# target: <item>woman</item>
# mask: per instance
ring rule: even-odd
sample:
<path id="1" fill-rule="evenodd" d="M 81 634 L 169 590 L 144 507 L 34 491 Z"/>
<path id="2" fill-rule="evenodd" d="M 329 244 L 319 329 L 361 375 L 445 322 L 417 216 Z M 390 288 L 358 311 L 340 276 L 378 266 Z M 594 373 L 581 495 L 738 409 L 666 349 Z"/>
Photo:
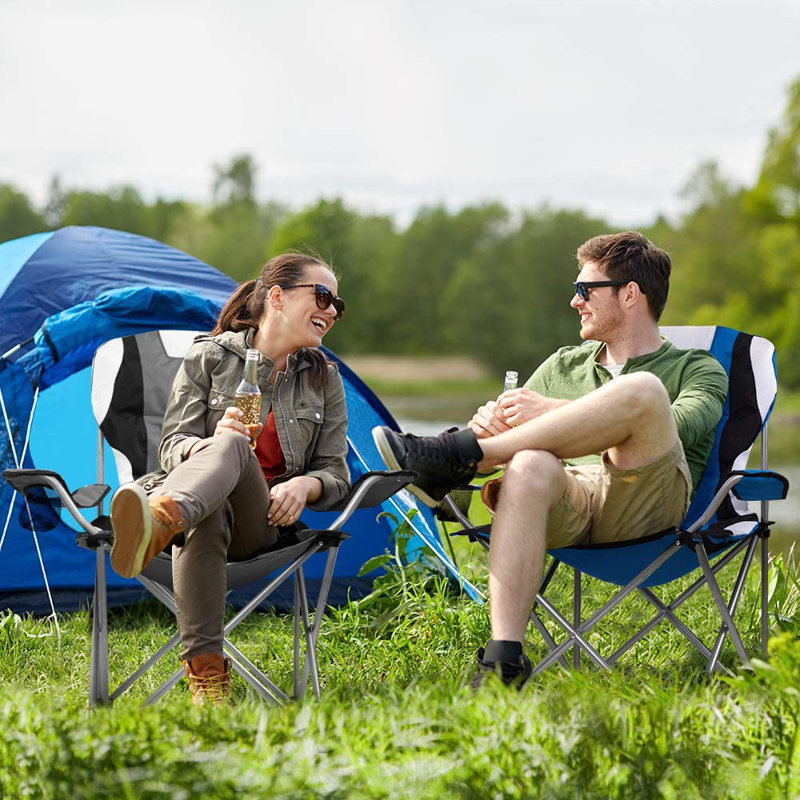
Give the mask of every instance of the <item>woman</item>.
<path id="1" fill-rule="evenodd" d="M 282 254 L 268 261 L 258 279 L 243 284 L 226 303 L 211 334 L 196 338 L 177 375 L 166 411 L 159 454 L 162 469 L 118 489 L 109 509 L 115 537 L 110 563 L 123 577 L 137 576 L 158 553 L 173 543 L 173 573 L 178 625 L 184 647 L 183 664 L 195 702 L 207 697 L 218 700 L 227 695 L 230 665 L 222 653 L 227 561 L 248 559 L 277 540 L 277 527 L 293 524 L 307 505 L 320 510 L 337 504 L 348 492 L 345 394 L 338 371 L 317 348 L 344 311 L 336 277 L 327 263 L 303 254 Z M 261 424 L 250 431 L 233 403 L 249 347 L 259 351 L 258 382 L 262 395 Z"/>

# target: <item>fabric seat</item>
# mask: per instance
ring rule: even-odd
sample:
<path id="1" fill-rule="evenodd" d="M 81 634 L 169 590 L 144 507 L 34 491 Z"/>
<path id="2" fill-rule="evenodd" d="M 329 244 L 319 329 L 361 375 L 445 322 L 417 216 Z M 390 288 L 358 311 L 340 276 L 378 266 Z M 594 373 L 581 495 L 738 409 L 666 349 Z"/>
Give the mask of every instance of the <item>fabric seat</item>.
<path id="1" fill-rule="evenodd" d="M 530 618 L 551 650 L 534 669 L 535 674 L 557 662 L 568 668 L 565 654 L 572 648 L 572 666 L 579 666 L 581 653 L 606 670 L 662 621 L 670 622 L 705 659 L 708 672 L 732 672 L 719 661 L 723 643 L 729 638 L 742 665 L 749 665 L 749 657 L 734 619 L 755 554 L 760 550 L 761 652 L 765 658 L 768 633 L 767 621 L 769 502 L 785 498 L 789 486 L 785 477 L 769 471 L 767 423 L 776 398 L 777 386 L 774 347 L 767 340 L 724 327 L 663 327 L 660 332 L 678 347 L 706 349 L 714 355 L 729 375 L 729 390 L 711 454 L 682 526 L 631 540 L 554 549 Z M 634 591 L 656 609 L 655 615 L 616 650 L 605 656 L 589 643 L 586 635 Z M 708 587 L 721 620 L 716 640 L 708 646 L 674 612 L 701 588 Z M 582 613 L 582 575 L 620 587 L 610 599 L 584 620 Z M 546 597 L 554 576 L 561 566 L 573 570 L 573 600 L 571 613 L 561 613 Z M 490 526 L 473 527 L 454 502 L 447 502 L 448 513 L 458 518 L 465 530 L 458 532 L 489 548 Z M 666 586 L 697 571 L 699 577 L 669 602 L 663 601 L 652 588 Z M 716 576 L 742 554 L 730 597 L 724 598 Z M 761 462 L 759 470 L 746 470 L 750 449 L 761 434 Z M 543 611 L 567 637 L 557 643 L 538 612 Z M 748 501 L 759 503 L 758 513 L 749 512 Z"/>
<path id="2" fill-rule="evenodd" d="M 377 506 L 412 480 L 414 473 L 367 472 L 361 475 L 340 505 L 338 517 L 321 529 L 310 529 L 303 522 L 285 530 L 273 547 L 246 561 L 227 564 L 228 591 L 248 587 L 251 598 L 225 625 L 223 647 L 235 670 L 262 698 L 279 703 L 289 697 L 229 640 L 229 633 L 288 579 L 294 577 L 294 645 L 293 696 L 302 697 L 310 679 L 315 697 L 321 695 L 315 651 L 316 643 L 340 544 L 349 536 L 341 528 L 356 509 Z M 106 441 L 112 450 L 120 485 L 139 477 L 156 467 L 161 423 L 174 376 L 195 335 L 186 331 L 155 331 L 108 341 L 97 350 L 92 367 L 92 409 L 98 424 L 98 475 L 105 475 L 104 452 Z M 35 469 L 9 469 L 2 476 L 25 497 L 27 505 L 42 504 L 43 490 L 56 499 L 81 529 L 76 544 L 95 552 L 92 646 L 89 703 L 93 705 L 115 700 L 179 643 L 177 632 L 111 693 L 109 687 L 106 574 L 108 553 L 114 540 L 109 518 L 103 513 L 103 499 L 110 489 L 103 482 L 71 492 L 62 477 L 53 471 Z M 174 613 L 171 556 L 163 553 L 158 555 L 136 580 Z M 313 621 L 302 567 L 315 553 L 327 553 L 324 574 L 317 594 Z M 145 701 L 154 703 L 179 681 L 184 671 L 180 668 Z M 90 521 L 82 510 L 95 507 L 97 516 Z"/>

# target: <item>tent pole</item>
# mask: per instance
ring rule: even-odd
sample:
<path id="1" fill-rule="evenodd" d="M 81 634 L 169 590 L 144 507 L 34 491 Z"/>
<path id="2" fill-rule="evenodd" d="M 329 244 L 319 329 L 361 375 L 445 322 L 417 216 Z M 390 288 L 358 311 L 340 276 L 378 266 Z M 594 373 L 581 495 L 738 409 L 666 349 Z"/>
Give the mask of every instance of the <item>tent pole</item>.
<path id="1" fill-rule="evenodd" d="M 97 463 L 97 480 L 98 484 L 104 484 L 104 439 L 102 431 L 98 424 L 98 440 Z M 103 511 L 103 499 L 101 496 L 97 506 L 97 515 L 102 517 Z"/>

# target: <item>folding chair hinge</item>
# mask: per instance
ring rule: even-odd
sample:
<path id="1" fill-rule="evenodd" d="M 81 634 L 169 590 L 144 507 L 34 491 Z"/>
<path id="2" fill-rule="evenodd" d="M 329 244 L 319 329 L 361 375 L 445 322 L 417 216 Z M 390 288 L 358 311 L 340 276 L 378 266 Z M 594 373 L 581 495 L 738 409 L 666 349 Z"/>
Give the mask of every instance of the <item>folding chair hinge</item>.
<path id="1" fill-rule="evenodd" d="M 467 536 L 470 542 L 479 543 L 485 546 L 488 546 L 490 535 L 491 524 L 485 524 L 487 525 L 478 526 L 471 528 L 466 528 L 453 532 L 450 536 Z"/>
<path id="2" fill-rule="evenodd" d="M 97 529 L 95 533 L 90 533 L 83 531 L 76 535 L 76 541 L 77 545 L 85 549 L 96 550 L 101 547 L 105 547 L 110 548 L 113 541 L 113 533 L 111 527 L 110 517 L 103 515 L 92 521 L 92 525 Z"/>
<path id="3" fill-rule="evenodd" d="M 694 533 L 690 533 L 683 531 L 678 531 L 676 538 L 682 545 L 688 547 L 694 552 L 696 546 L 701 540 L 700 534 Z"/>
<path id="4" fill-rule="evenodd" d="M 770 534 L 770 527 L 774 524 L 774 521 L 768 520 L 763 520 L 759 522 L 759 523 L 754 533 L 760 538 L 769 538 Z"/>
<path id="5" fill-rule="evenodd" d="M 345 539 L 350 538 L 350 535 L 343 531 L 338 531 L 331 530 L 327 531 L 321 531 L 319 535 L 319 541 L 322 546 L 322 549 L 338 548 Z"/>

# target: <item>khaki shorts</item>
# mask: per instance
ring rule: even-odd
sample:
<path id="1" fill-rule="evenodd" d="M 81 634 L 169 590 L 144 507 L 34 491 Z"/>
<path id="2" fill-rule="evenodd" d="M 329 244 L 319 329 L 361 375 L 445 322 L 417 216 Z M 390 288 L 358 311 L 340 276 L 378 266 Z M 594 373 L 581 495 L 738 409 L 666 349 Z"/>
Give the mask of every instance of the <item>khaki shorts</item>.
<path id="1" fill-rule="evenodd" d="M 572 545 L 633 539 L 660 531 L 680 524 L 688 509 L 692 485 L 690 472 L 680 440 L 670 451 L 655 461 L 639 468 L 624 470 L 618 469 L 609 463 L 605 452 L 601 464 L 565 467 L 567 487 L 563 496 L 548 518 L 547 547 L 552 548 Z"/>

